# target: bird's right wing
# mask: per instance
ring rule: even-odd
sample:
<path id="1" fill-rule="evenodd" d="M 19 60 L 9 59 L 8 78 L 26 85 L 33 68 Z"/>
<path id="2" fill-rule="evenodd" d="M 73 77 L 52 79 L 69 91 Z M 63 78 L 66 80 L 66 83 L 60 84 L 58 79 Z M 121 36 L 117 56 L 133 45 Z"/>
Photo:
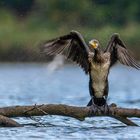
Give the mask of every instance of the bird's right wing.
<path id="1" fill-rule="evenodd" d="M 53 39 L 46 42 L 41 45 L 40 48 L 41 53 L 43 53 L 47 55 L 52 55 L 61 54 L 65 56 L 67 57 L 65 58 L 72 60 L 72 61 L 77 63 L 78 65 L 82 67 L 86 74 L 87 74 L 89 69 L 88 54 L 90 52 L 89 48 L 86 43 L 82 36 L 79 32 L 75 31 L 71 31 L 69 34 Z"/>

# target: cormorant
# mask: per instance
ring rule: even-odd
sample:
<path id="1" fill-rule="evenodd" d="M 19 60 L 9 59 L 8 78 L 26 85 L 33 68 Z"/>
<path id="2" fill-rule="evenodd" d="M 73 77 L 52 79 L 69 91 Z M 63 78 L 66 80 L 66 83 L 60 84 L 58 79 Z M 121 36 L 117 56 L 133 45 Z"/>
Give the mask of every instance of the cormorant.
<path id="1" fill-rule="evenodd" d="M 96 105 L 97 107 L 99 106 L 103 106 L 107 105 L 106 101 L 108 96 L 108 76 L 110 68 L 117 62 L 117 60 L 121 62 L 122 64 L 133 67 L 140 70 L 140 66 L 129 53 L 125 45 L 122 41 L 119 36 L 119 34 L 115 33 L 111 36 L 111 38 L 105 50 L 101 50 L 99 41 L 95 39 L 90 40 L 88 46 L 80 33 L 76 31 L 71 31 L 70 33 L 48 41 L 41 45 L 40 49 L 41 53 L 43 53 L 47 55 L 52 55 L 61 54 L 65 56 L 66 58 L 71 60 L 76 63 L 84 70 L 86 74 L 89 74 L 89 90 L 91 98 L 87 106 Z"/>

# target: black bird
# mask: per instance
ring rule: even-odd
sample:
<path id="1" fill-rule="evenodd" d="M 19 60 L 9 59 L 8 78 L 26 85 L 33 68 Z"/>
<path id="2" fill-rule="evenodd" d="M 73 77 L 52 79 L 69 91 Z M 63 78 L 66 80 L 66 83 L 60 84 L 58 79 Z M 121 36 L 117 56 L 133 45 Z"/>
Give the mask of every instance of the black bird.
<path id="1" fill-rule="evenodd" d="M 103 106 L 107 105 L 106 101 L 108 96 L 108 76 L 110 68 L 119 60 L 122 64 L 133 67 L 140 70 L 140 66 L 129 53 L 125 45 L 122 41 L 117 33 L 115 33 L 112 35 L 110 40 L 105 50 L 101 50 L 99 41 L 95 39 L 89 41 L 89 45 L 88 46 L 80 33 L 76 31 L 71 31 L 69 34 L 50 40 L 42 44 L 40 48 L 42 54 L 43 53 L 47 55 L 53 55 L 60 54 L 64 55 L 68 59 L 72 60 L 72 61 L 77 63 L 85 72 L 87 74 L 89 74 L 89 90 L 91 98 L 87 106 L 95 105 L 98 106 Z"/>

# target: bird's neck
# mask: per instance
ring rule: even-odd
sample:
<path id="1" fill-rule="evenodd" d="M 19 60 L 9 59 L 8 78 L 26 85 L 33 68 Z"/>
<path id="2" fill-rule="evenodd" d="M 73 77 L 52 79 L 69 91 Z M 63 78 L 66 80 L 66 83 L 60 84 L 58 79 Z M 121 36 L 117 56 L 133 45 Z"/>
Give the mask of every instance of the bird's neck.
<path id="1" fill-rule="evenodd" d="M 101 53 L 101 52 L 100 48 L 96 48 L 98 49 L 95 49 L 95 55 L 97 55 Z"/>
<path id="2" fill-rule="evenodd" d="M 94 50 L 95 54 L 94 58 L 96 62 L 100 62 L 101 56 L 101 50 L 102 49 L 99 48 L 95 49 L 95 52 Z"/>

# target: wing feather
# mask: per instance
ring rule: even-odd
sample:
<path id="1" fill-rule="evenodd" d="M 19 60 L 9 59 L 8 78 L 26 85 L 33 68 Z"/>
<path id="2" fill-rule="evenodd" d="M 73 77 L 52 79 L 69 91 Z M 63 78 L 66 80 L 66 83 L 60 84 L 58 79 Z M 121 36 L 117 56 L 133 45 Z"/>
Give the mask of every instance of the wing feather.
<path id="1" fill-rule="evenodd" d="M 90 50 L 89 49 L 82 36 L 79 32 L 75 31 L 73 31 L 68 34 L 54 39 L 50 40 L 42 44 L 40 48 L 41 53 L 44 53 L 46 55 L 52 55 L 61 54 L 65 56 L 68 59 L 72 60 L 72 61 L 77 63 L 80 67 L 82 67 L 86 74 L 87 74 L 89 69 L 88 54 Z"/>
<path id="2" fill-rule="evenodd" d="M 137 69 L 140 69 L 140 66 L 134 59 L 130 54 L 126 48 L 121 47 L 117 47 L 117 57 L 120 62 L 125 65 L 133 67 Z"/>
<path id="3" fill-rule="evenodd" d="M 138 63 L 128 51 L 125 44 L 123 42 L 119 37 L 119 35 L 115 33 L 111 38 L 111 39 L 108 44 L 106 50 L 105 48 L 105 52 L 110 52 L 111 56 L 111 66 L 115 64 L 119 59 L 120 63 L 124 64 L 125 65 L 130 66 L 137 69 L 140 69 L 140 64 L 138 64 Z"/>

